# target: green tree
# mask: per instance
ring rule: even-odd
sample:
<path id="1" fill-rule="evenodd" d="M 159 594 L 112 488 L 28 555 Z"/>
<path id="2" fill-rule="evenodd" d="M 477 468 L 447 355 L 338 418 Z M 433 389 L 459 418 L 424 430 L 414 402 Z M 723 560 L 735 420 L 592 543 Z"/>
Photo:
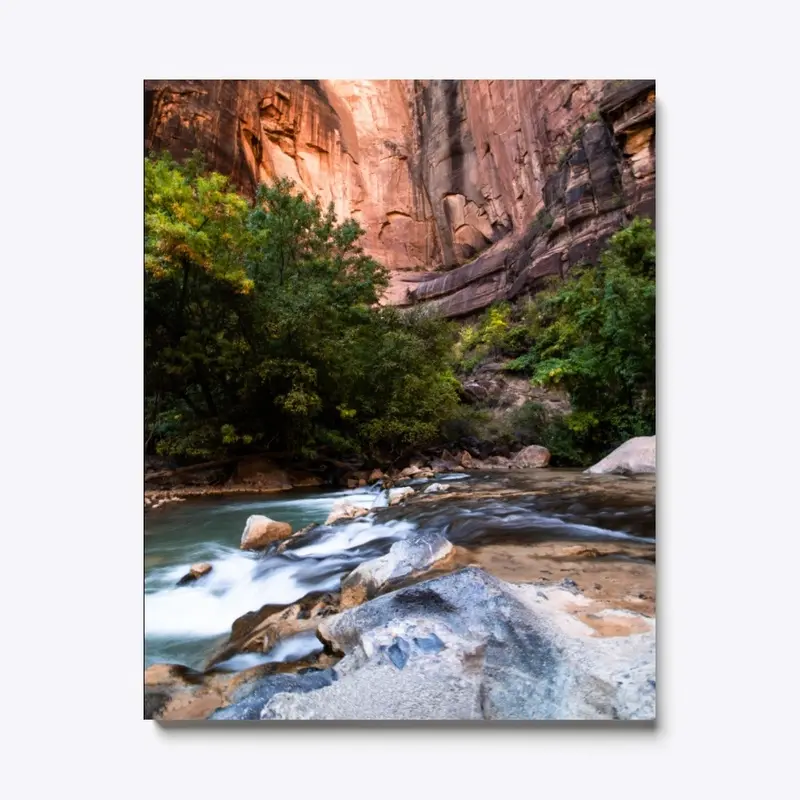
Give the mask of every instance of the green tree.
<path id="1" fill-rule="evenodd" d="M 239 327 L 238 310 L 245 298 L 252 293 L 253 283 L 247 276 L 245 259 L 249 236 L 246 227 L 247 201 L 229 189 L 227 180 L 221 175 L 202 175 L 195 160 L 182 170 L 167 156 L 145 160 L 145 213 L 144 292 L 145 374 L 149 436 L 159 439 L 171 438 L 174 446 L 161 449 L 189 455 L 209 455 L 207 440 L 216 438 L 219 426 L 214 420 L 235 390 L 226 388 L 228 377 L 240 367 L 243 343 Z M 192 435 L 183 435 L 189 425 Z M 195 424 L 202 419 L 208 424 Z"/>
<path id="2" fill-rule="evenodd" d="M 358 245 L 363 232 L 353 220 L 337 222 L 332 206 L 324 210 L 317 200 L 306 200 L 287 179 L 260 188 L 251 204 L 231 190 L 223 176 L 205 174 L 197 160 L 181 166 L 163 157 L 147 159 L 145 167 L 145 268 L 146 404 L 148 444 L 159 452 L 193 459 L 254 447 L 311 455 L 320 451 L 394 454 L 434 439 L 441 421 L 457 404 L 456 382 L 449 370 L 454 332 L 448 324 L 429 314 L 402 312 L 379 305 L 389 273 Z"/>

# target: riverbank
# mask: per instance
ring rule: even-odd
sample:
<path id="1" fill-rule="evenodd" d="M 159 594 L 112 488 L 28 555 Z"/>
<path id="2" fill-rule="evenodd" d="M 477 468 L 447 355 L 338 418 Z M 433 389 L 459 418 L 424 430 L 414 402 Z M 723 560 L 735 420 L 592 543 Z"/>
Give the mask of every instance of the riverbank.
<path id="1" fill-rule="evenodd" d="M 205 645 L 196 647 L 194 668 L 151 665 L 146 678 L 149 716 L 166 720 L 208 718 L 209 714 L 258 718 L 268 702 L 256 703 L 268 685 L 283 686 L 282 692 L 304 691 L 305 674 L 313 677 L 315 696 L 333 675 L 338 680 L 367 666 L 353 640 L 338 640 L 325 633 L 333 620 L 344 619 L 359 609 L 375 609 L 390 598 L 440 585 L 447 594 L 453 580 L 465 591 L 535 601 L 535 616 L 542 614 L 563 633 L 553 634 L 557 651 L 577 647 L 583 664 L 610 667 L 595 642 L 611 641 L 610 653 L 624 638 L 654 671 L 654 660 L 643 654 L 655 641 L 655 476 L 592 476 L 572 470 L 539 469 L 450 475 L 449 479 L 404 479 L 414 492 L 399 506 L 374 507 L 381 494 L 377 488 L 288 496 L 280 509 L 278 496 L 239 503 L 234 499 L 218 509 L 210 498 L 162 512 L 186 520 L 186 531 L 214 514 L 231 522 L 225 551 L 187 550 L 187 557 L 217 555 L 212 572 L 188 588 L 168 589 L 164 580 L 145 608 L 151 630 L 168 608 L 181 609 L 187 629 L 199 618 L 209 627 Z M 419 633 L 394 652 L 392 642 L 382 644 L 383 667 L 408 660 L 431 631 L 454 652 L 445 659 L 456 672 L 464 666 L 465 640 L 451 638 L 453 627 L 462 624 L 463 607 L 440 631 L 441 612 L 433 594 L 421 606 L 414 604 L 414 620 L 379 619 L 381 630 L 411 627 Z M 258 555 L 232 550 L 245 516 L 259 506 L 281 520 L 294 508 L 293 528 L 317 524 Z M 367 516 L 330 525 L 321 524 L 336 501 L 371 507 Z M 531 623 L 531 608 L 505 621 L 517 633 Z M 226 635 L 217 633 L 225 613 L 232 613 Z M 289 703 L 278 715 L 306 714 Z M 548 598 L 546 611 L 536 593 L 527 595 L 534 587 Z M 172 580 L 187 565 L 169 567 Z M 148 541 L 157 543 L 161 534 L 149 530 Z M 571 674 L 578 664 L 560 665 Z M 497 709 L 500 719 L 512 709 Z M 354 706 L 347 713 L 368 713 Z"/>

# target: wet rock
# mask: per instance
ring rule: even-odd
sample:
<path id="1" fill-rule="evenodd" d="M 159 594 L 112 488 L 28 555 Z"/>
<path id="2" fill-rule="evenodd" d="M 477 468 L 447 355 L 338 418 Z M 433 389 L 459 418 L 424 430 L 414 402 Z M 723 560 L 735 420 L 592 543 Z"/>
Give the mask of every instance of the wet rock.
<path id="1" fill-rule="evenodd" d="M 399 474 L 399 479 L 411 478 L 414 477 L 421 471 L 419 466 L 413 465 L 403 469 Z"/>
<path id="2" fill-rule="evenodd" d="M 205 665 L 207 669 L 227 660 L 238 654 L 249 653 L 265 653 L 271 650 L 279 643 L 296 635 L 316 630 L 320 621 L 339 612 L 338 594 L 314 592 L 307 595 L 297 602 L 285 607 L 268 604 L 257 611 L 247 613 L 234 621 L 229 638 L 214 650 Z"/>
<path id="3" fill-rule="evenodd" d="M 603 459 L 584 472 L 591 474 L 620 474 L 624 475 L 641 474 L 651 474 L 656 472 L 656 436 L 648 437 L 635 437 L 627 441 Z"/>
<path id="4" fill-rule="evenodd" d="M 365 515 L 369 513 L 369 509 L 362 506 L 356 505 L 345 500 L 340 500 L 335 503 L 325 522 L 325 525 L 330 525 L 340 520 L 351 520 Z"/>
<path id="5" fill-rule="evenodd" d="M 386 555 L 362 563 L 342 580 L 341 609 L 349 608 L 359 604 L 376 595 L 394 581 L 413 575 L 418 575 L 442 563 L 454 550 L 452 543 L 439 533 L 421 532 L 394 543 Z"/>
<path id="6" fill-rule="evenodd" d="M 251 684 L 242 686 L 233 696 L 231 704 L 212 713 L 209 718 L 213 720 L 258 720 L 262 709 L 274 695 L 287 692 L 299 694 L 321 689 L 332 684 L 336 678 L 332 669 L 312 670 L 299 674 L 283 674 L 266 676 Z"/>
<path id="7" fill-rule="evenodd" d="M 332 670 L 337 678 L 321 689 L 300 693 L 291 689 L 271 696 L 258 715 L 263 719 L 653 719 L 655 714 L 655 623 L 637 614 L 639 632 L 605 637 L 578 619 L 571 609 L 581 599 L 553 586 L 546 596 L 534 586 L 515 586 L 493 578 L 481 570 L 470 568 L 387 594 L 330 618 L 320 624 L 320 636 L 345 657 Z"/>
<path id="8" fill-rule="evenodd" d="M 539 445 L 530 445 L 516 454 L 512 460 L 512 463 L 515 468 L 540 468 L 545 467 L 549 464 L 550 458 L 550 453 L 548 449 Z"/>
<path id="9" fill-rule="evenodd" d="M 447 492 L 451 490 L 451 487 L 446 484 L 442 483 L 431 483 L 423 492 L 423 494 L 430 494 Z"/>
<path id="10" fill-rule="evenodd" d="M 369 475 L 367 480 L 369 484 L 375 483 L 382 480 L 384 478 L 384 474 L 382 470 L 375 468 Z"/>
<path id="11" fill-rule="evenodd" d="M 307 534 L 318 527 L 319 527 L 319 523 L 310 523 L 310 524 L 295 532 L 289 537 L 279 543 L 275 549 L 276 553 L 282 553 L 289 547 L 295 544 Z"/>
<path id="12" fill-rule="evenodd" d="M 256 550 L 265 548 L 274 541 L 285 539 L 293 534 L 290 523 L 276 521 L 262 515 L 251 515 L 247 520 L 241 539 L 240 548 L 244 550 Z"/>
<path id="13" fill-rule="evenodd" d="M 474 469 L 474 461 L 472 456 L 467 450 L 463 450 L 459 457 L 459 464 L 462 468 L 467 469 Z"/>
<path id="14" fill-rule="evenodd" d="M 187 574 L 182 577 L 178 582 L 177 586 L 182 586 L 194 582 L 208 573 L 212 570 L 212 565 L 205 562 L 192 564 Z"/>
<path id="15" fill-rule="evenodd" d="M 397 505 L 403 502 L 410 497 L 415 494 L 415 490 L 409 487 L 403 487 L 401 488 L 390 489 L 388 495 L 388 505 L 391 506 Z"/>
<path id="16" fill-rule="evenodd" d="M 200 719 L 205 717 L 219 706 L 223 701 L 221 692 L 207 685 L 203 674 L 182 665 L 172 664 L 154 664 L 144 671 L 144 713 L 145 719 Z"/>

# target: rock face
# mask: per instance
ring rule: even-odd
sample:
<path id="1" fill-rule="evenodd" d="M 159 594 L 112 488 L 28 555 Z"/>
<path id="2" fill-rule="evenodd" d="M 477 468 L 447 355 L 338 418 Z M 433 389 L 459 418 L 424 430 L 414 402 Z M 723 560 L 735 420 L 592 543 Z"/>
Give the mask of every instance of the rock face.
<path id="1" fill-rule="evenodd" d="M 473 567 L 388 594 L 323 621 L 318 634 L 336 651 L 346 654 L 333 669 L 334 680 L 324 687 L 305 692 L 305 687 L 272 694 L 260 712 L 260 719 L 528 719 L 655 719 L 655 621 L 633 612 L 614 612 L 604 615 L 636 620 L 625 628 L 627 635 L 603 635 L 577 618 L 583 599 L 568 588 L 510 585 Z"/>
<path id="2" fill-rule="evenodd" d="M 648 437 L 635 437 L 627 441 L 599 462 L 584 471 L 590 474 L 647 474 L 656 472 L 656 436 Z"/>
<path id="3" fill-rule="evenodd" d="M 416 136 L 419 166 L 437 222 L 446 266 L 462 265 L 411 290 L 415 301 L 433 301 L 448 317 L 471 314 L 498 299 L 513 298 L 537 288 L 548 276 L 561 276 L 581 260 L 593 261 L 611 234 L 636 214 L 655 219 L 655 83 L 651 81 L 511 81 L 415 81 Z"/>
<path id="4" fill-rule="evenodd" d="M 435 236 L 423 186 L 413 180 L 409 165 L 412 122 L 406 81 L 298 81 L 288 80 L 202 81 L 156 80 L 145 82 L 145 148 L 168 151 L 181 158 L 197 147 L 204 153 L 211 167 L 230 176 L 245 192 L 253 193 L 258 183 L 277 176 L 292 178 L 309 197 L 318 195 L 324 205 L 333 202 L 339 218 L 353 216 L 367 232 L 364 242 L 366 250 L 392 270 L 421 271 L 438 262 Z"/>
<path id="5" fill-rule="evenodd" d="M 258 182 L 278 176 L 291 177 L 308 196 L 319 195 L 323 203 L 333 202 L 340 218 L 352 216 L 365 228 L 364 249 L 392 270 L 392 282 L 386 300 L 394 304 L 433 303 L 452 318 L 470 314 L 496 301 L 534 291 L 548 275 L 562 275 L 580 260 L 593 260 L 609 236 L 636 214 L 655 218 L 655 81 L 424 80 L 382 81 L 202 81 L 154 80 L 145 82 L 145 150 L 168 150 L 179 159 L 200 148 L 211 167 L 228 175 L 245 191 L 252 194 Z"/>
<path id="6" fill-rule="evenodd" d="M 274 541 L 285 539 L 292 535 L 292 529 L 289 523 L 275 521 L 263 515 L 251 515 L 247 520 L 242 536 L 240 546 L 244 550 L 256 550 L 265 548 Z"/>

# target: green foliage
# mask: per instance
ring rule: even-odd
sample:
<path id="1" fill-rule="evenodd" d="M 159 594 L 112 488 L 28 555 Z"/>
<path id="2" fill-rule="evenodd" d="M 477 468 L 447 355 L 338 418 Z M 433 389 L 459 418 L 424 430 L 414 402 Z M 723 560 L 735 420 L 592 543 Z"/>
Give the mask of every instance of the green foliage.
<path id="1" fill-rule="evenodd" d="M 554 219 L 547 209 L 543 208 L 536 215 L 533 225 L 534 225 L 545 231 L 549 231 L 552 227 L 554 223 Z"/>
<path id="2" fill-rule="evenodd" d="M 501 302 L 490 307 L 476 324 L 464 326 L 459 333 L 459 338 L 455 348 L 455 355 L 459 370 L 463 374 L 469 374 L 482 362 L 489 358 L 498 356 L 503 353 L 505 340 L 510 329 L 511 307 L 507 302 Z"/>
<path id="3" fill-rule="evenodd" d="M 569 394 L 574 411 L 563 419 L 557 442 L 567 459 L 581 464 L 604 454 L 632 436 L 653 434 L 655 427 L 655 234 L 649 220 L 638 219 L 612 237 L 597 266 L 576 268 L 567 280 L 539 294 L 528 311 L 527 326 L 532 345 L 528 352 L 509 364 L 507 368 L 529 373 L 535 385 L 564 388 Z"/>
<path id="4" fill-rule="evenodd" d="M 332 206 L 326 209 L 296 192 L 290 180 L 260 187 L 252 204 L 231 190 L 224 176 L 205 173 L 197 158 L 181 166 L 165 156 L 145 160 L 145 292 L 146 436 L 149 449 L 188 460 L 246 450 L 250 445 L 308 456 L 322 449 L 336 453 L 396 451 L 425 444 L 437 435 L 441 422 L 457 406 L 457 382 L 448 368 L 455 334 L 451 326 L 434 316 L 378 306 L 389 279 L 386 269 L 364 254 L 358 242 L 363 232 L 352 219 L 337 223 Z"/>
<path id="5" fill-rule="evenodd" d="M 519 357 L 526 353 L 531 344 L 529 326 L 525 319 L 530 303 L 525 303 L 515 308 L 505 301 L 491 306 L 474 324 L 462 327 L 455 350 L 455 357 L 459 372 L 463 375 L 469 375 L 484 362 L 502 357 Z"/>

